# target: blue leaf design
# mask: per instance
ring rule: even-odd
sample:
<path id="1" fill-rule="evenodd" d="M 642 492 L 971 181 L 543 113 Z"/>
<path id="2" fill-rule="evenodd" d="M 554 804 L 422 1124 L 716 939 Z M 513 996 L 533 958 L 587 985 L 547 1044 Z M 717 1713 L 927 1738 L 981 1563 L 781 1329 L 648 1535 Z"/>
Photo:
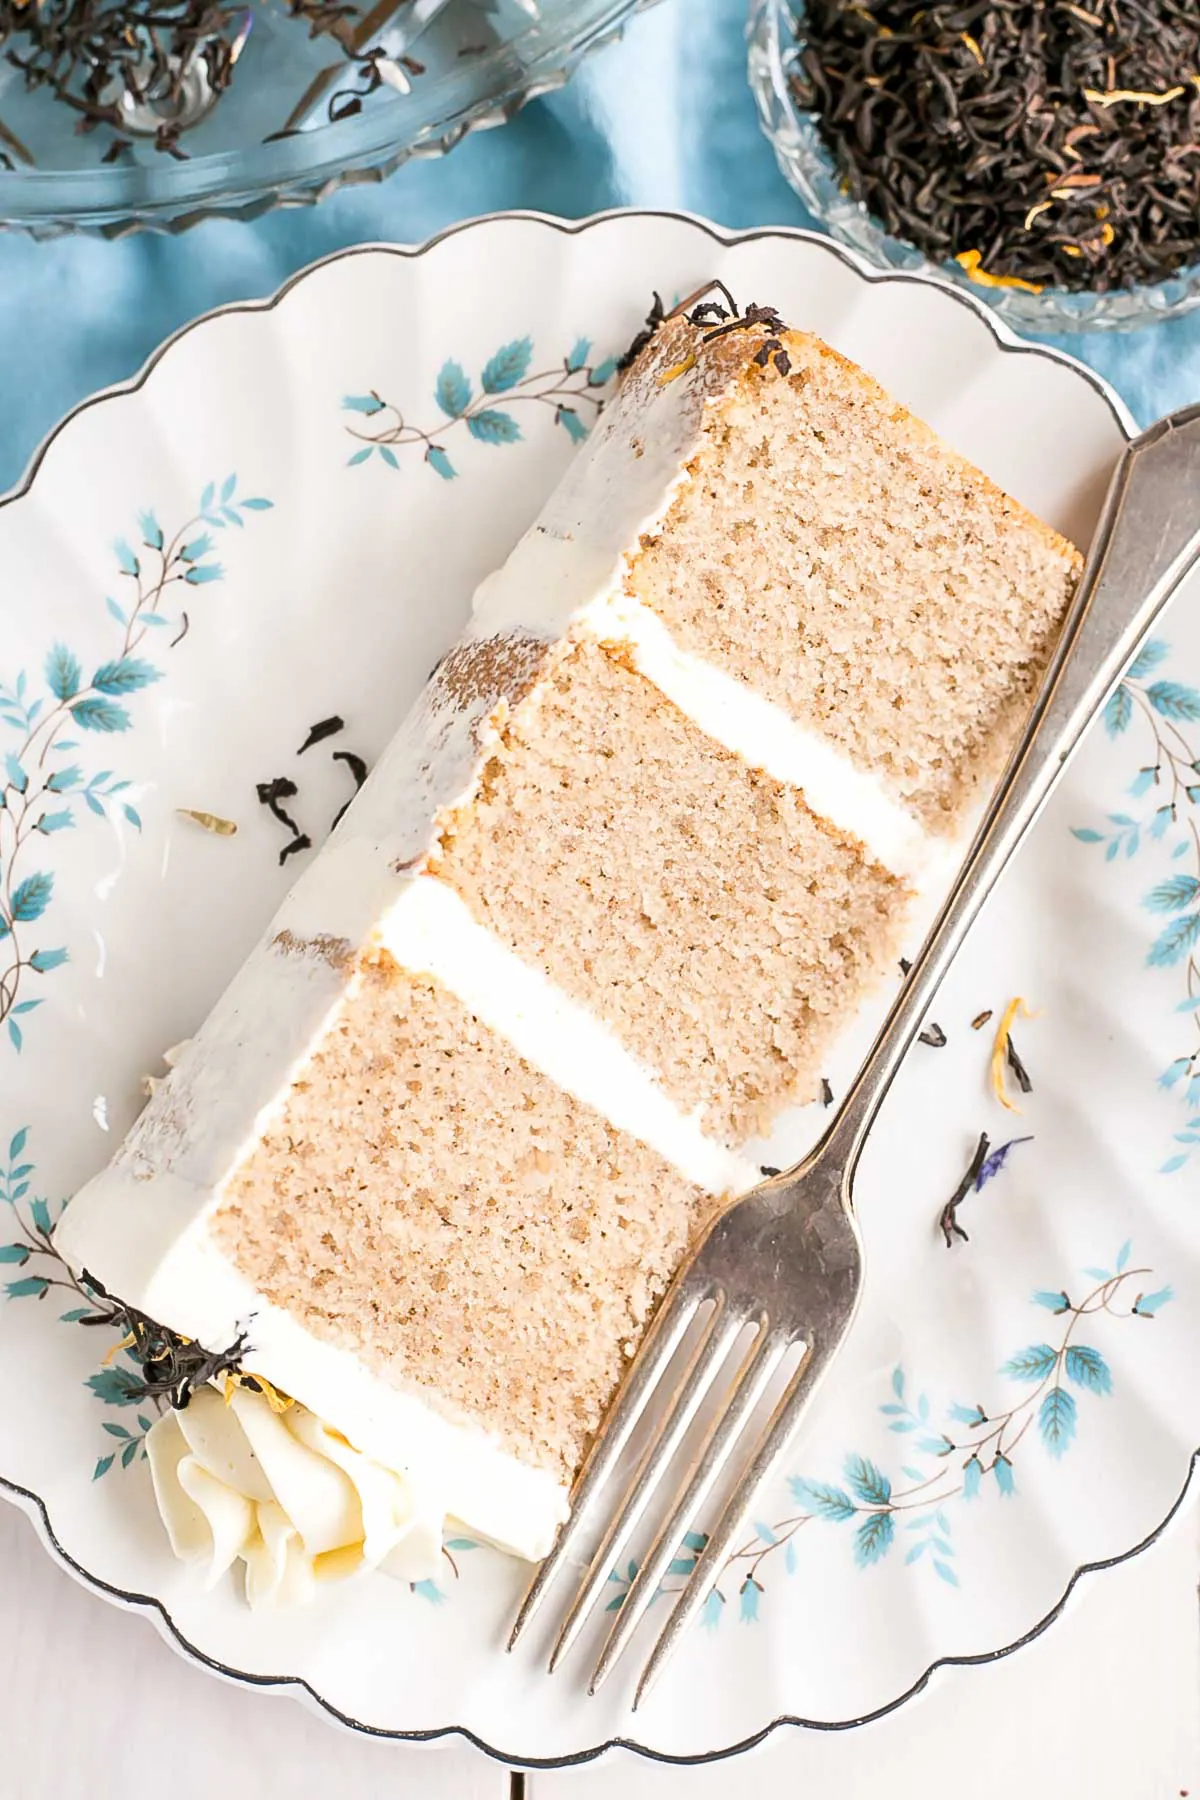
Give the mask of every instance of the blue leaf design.
<path id="1" fill-rule="evenodd" d="M 921 1558 L 929 1546 L 927 1540 L 922 1540 L 911 1547 L 904 1559 L 906 1565 L 911 1565 Z"/>
<path id="2" fill-rule="evenodd" d="M 456 478 L 457 474 L 445 450 L 439 446 L 431 446 L 427 449 L 425 461 L 445 480 L 451 480 Z"/>
<path id="3" fill-rule="evenodd" d="M 93 1481 L 100 1479 L 107 1473 L 114 1463 L 115 1456 L 111 1454 L 100 1458 L 97 1462 L 93 1472 Z"/>
<path id="4" fill-rule="evenodd" d="M 469 417 L 467 421 L 469 433 L 478 441 L 495 445 L 501 445 L 515 442 L 521 439 L 522 434 L 518 423 L 511 415 L 496 409 L 486 409 Z"/>
<path id="5" fill-rule="evenodd" d="M 23 1042 L 23 1035 L 14 1018 L 10 1016 L 7 1023 L 8 1035 L 13 1046 L 18 1053 L 22 1050 Z"/>
<path id="6" fill-rule="evenodd" d="M 435 390 L 435 398 L 438 405 L 448 417 L 457 418 L 465 411 L 472 397 L 472 387 L 461 366 L 455 360 L 448 360 L 443 365 L 438 375 Z"/>
<path id="7" fill-rule="evenodd" d="M 9 1162 L 14 1164 L 24 1151 L 29 1136 L 29 1128 L 26 1126 L 18 1130 L 10 1140 L 9 1151 Z"/>
<path id="8" fill-rule="evenodd" d="M 16 756 L 11 752 L 6 754 L 5 761 L 5 768 L 9 782 L 15 789 L 17 793 L 22 795 L 26 793 L 28 786 L 28 778 L 21 764 Z"/>
<path id="9" fill-rule="evenodd" d="M 29 959 L 30 967 L 37 973 L 46 973 L 69 962 L 69 951 L 65 947 L 48 950 L 36 950 Z"/>
<path id="10" fill-rule="evenodd" d="M 2 911 L 0 911 L 0 942 L 10 935 L 11 929 L 9 922 L 4 916 Z"/>
<path id="11" fill-rule="evenodd" d="M 46 872 L 39 872 L 28 877 L 19 884 L 12 895 L 10 912 L 12 920 L 29 924 L 42 916 L 52 896 L 54 881 L 53 874 Z"/>
<path id="12" fill-rule="evenodd" d="M 978 1496 L 982 1480 L 983 1470 L 982 1465 L 976 1455 L 972 1455 L 964 1466 L 963 1485 L 963 1500 L 972 1500 Z"/>
<path id="13" fill-rule="evenodd" d="M 757 1621 L 759 1601 L 761 1590 L 756 1582 L 748 1576 L 739 1593 L 739 1615 L 741 1623 L 753 1623 Z"/>
<path id="14" fill-rule="evenodd" d="M 857 1454 L 851 1454 L 846 1460 L 844 1467 L 845 1474 L 850 1487 L 859 1498 L 868 1503 L 882 1505 L 891 1500 L 891 1482 L 869 1459 Z"/>
<path id="15" fill-rule="evenodd" d="M 1200 879 L 1184 874 L 1180 874 L 1162 881 L 1146 895 L 1143 904 L 1148 910 L 1167 913 L 1181 910 L 1200 898 Z"/>
<path id="16" fill-rule="evenodd" d="M 342 402 L 343 409 L 369 416 L 385 409 L 385 404 L 377 393 L 372 393 L 365 395 L 348 395 L 343 397 Z"/>
<path id="17" fill-rule="evenodd" d="M 533 347 L 531 338 L 526 337 L 511 342 L 500 348 L 489 360 L 482 371 L 481 386 L 486 393 L 493 394 L 506 391 L 517 385 L 528 372 Z"/>
<path id="18" fill-rule="evenodd" d="M 1109 1280 L 1113 1277 L 1110 1271 L 1096 1267 L 1086 1267 L 1083 1272 L 1091 1278 L 1101 1282 Z"/>
<path id="19" fill-rule="evenodd" d="M 1149 832 L 1152 839 L 1156 841 L 1161 840 L 1170 826 L 1173 822 L 1173 807 L 1168 803 L 1157 809 L 1150 823 Z M 1180 852 L 1176 850 L 1173 854 L 1177 856 Z M 1186 843 L 1182 848 L 1186 851 Z"/>
<path id="20" fill-rule="evenodd" d="M 137 1403 L 137 1393 L 129 1391 L 135 1387 L 137 1378 L 133 1373 L 120 1366 L 111 1366 L 95 1373 L 83 1383 L 104 1405 L 129 1406 Z M 118 1436 L 125 1428 L 119 1428 Z"/>
<path id="21" fill-rule="evenodd" d="M 930 1410 L 930 1404 L 927 1396 L 923 1393 L 919 1396 L 918 1403 L 918 1416 L 923 1423 L 928 1421 Z"/>
<path id="22" fill-rule="evenodd" d="M 222 580 L 224 576 L 223 567 L 219 564 L 194 564 L 187 569 L 184 577 L 185 581 L 193 586 Z"/>
<path id="23" fill-rule="evenodd" d="M 134 807 L 125 803 L 122 807 L 122 811 L 126 819 L 133 827 L 139 831 L 142 829 L 142 821 L 140 816 Z"/>
<path id="24" fill-rule="evenodd" d="M 556 409 L 555 422 L 566 430 L 573 443 L 581 443 L 588 435 L 588 427 L 574 409 L 561 405 Z"/>
<path id="25" fill-rule="evenodd" d="M 29 1246 L 19 1243 L 0 1245 L 0 1264 L 24 1266 L 32 1253 Z"/>
<path id="26" fill-rule="evenodd" d="M 1150 766 L 1139 770 L 1133 781 L 1126 791 L 1132 798 L 1141 798 L 1155 784 L 1157 777 L 1156 767 Z"/>
<path id="27" fill-rule="evenodd" d="M 589 377 L 588 386 L 599 387 L 606 385 L 615 375 L 617 368 L 617 357 L 609 357 L 594 368 Z"/>
<path id="28" fill-rule="evenodd" d="M 1033 1140 L 1031 1134 L 1013 1139 L 998 1146 L 989 1153 L 980 1168 L 975 1184 L 975 1190 L 979 1191 L 992 1179 L 997 1175 L 1004 1166 L 1011 1152 L 1016 1146 Z"/>
<path id="29" fill-rule="evenodd" d="M 5 1291 L 11 1299 L 27 1298 L 41 1298 L 48 1290 L 50 1285 L 47 1278 L 39 1276 L 28 1276 L 5 1284 Z"/>
<path id="30" fill-rule="evenodd" d="M 1179 1057 L 1158 1077 L 1157 1084 L 1160 1088 L 1168 1091 L 1175 1087 L 1184 1076 L 1188 1074 L 1192 1066 L 1192 1057 Z"/>
<path id="31" fill-rule="evenodd" d="M 948 1584 L 955 1587 L 959 1586 L 958 1578 L 954 1570 L 945 1562 L 935 1558 L 933 1566 L 939 1578 Z"/>
<path id="32" fill-rule="evenodd" d="M 993 1465 L 993 1472 L 1000 1495 L 1006 1499 L 1015 1495 L 1015 1481 L 1011 1463 L 1008 1458 L 1002 1455 L 997 1455 Z"/>
<path id="33" fill-rule="evenodd" d="M 389 447 L 385 445 L 379 445 L 379 454 L 382 460 L 390 467 L 398 470 L 400 465 L 397 457 L 394 451 Z"/>
<path id="34" fill-rule="evenodd" d="M 81 667 L 79 661 L 65 645 L 56 642 L 47 655 L 44 671 L 47 684 L 57 699 L 63 702 L 72 699 L 78 691 L 81 683 Z"/>
<path id="35" fill-rule="evenodd" d="M 1098 1395 L 1109 1395 L 1114 1388 L 1110 1369 L 1103 1355 L 1092 1347 L 1081 1345 L 1070 1345 L 1067 1349 L 1064 1364 L 1066 1375 L 1076 1385 Z"/>
<path id="36" fill-rule="evenodd" d="M 764 1522 L 756 1521 L 753 1525 L 753 1529 L 757 1537 L 765 1544 L 769 1546 L 775 1545 L 777 1541 L 776 1535 L 770 1526 Z"/>
<path id="37" fill-rule="evenodd" d="M 182 560 L 189 563 L 200 560 L 214 548 L 213 539 L 209 533 L 202 533 L 183 547 L 180 553 Z"/>
<path id="38" fill-rule="evenodd" d="M 1130 690 L 1123 683 L 1117 687 L 1106 703 L 1103 715 L 1106 731 L 1111 738 L 1115 738 L 1126 730 L 1131 721 L 1133 712 L 1133 702 Z"/>
<path id="39" fill-rule="evenodd" d="M 672 1560 L 668 1566 L 667 1575 L 686 1577 L 690 1575 L 695 1568 L 696 1560 L 694 1556 L 682 1556 Z"/>
<path id="40" fill-rule="evenodd" d="M 1137 1297 L 1132 1311 L 1139 1316 L 1151 1317 L 1174 1297 L 1172 1289 L 1168 1286 L 1148 1294 Z"/>
<path id="41" fill-rule="evenodd" d="M 887 1416 L 907 1416 L 907 1409 L 904 1405 L 897 1403 L 886 1403 L 880 1405 L 878 1409 L 881 1413 Z"/>
<path id="42" fill-rule="evenodd" d="M 954 1447 L 950 1440 L 944 1436 L 936 1438 L 929 1436 L 919 1439 L 916 1446 L 919 1451 L 927 1454 L 941 1456 L 946 1454 Z"/>
<path id="43" fill-rule="evenodd" d="M 1070 1309 L 1070 1300 L 1066 1292 L 1062 1290 L 1038 1290 L 1033 1293 L 1032 1298 L 1033 1303 L 1055 1313 L 1062 1313 Z"/>
<path id="44" fill-rule="evenodd" d="M 147 510 L 139 514 L 139 528 L 146 546 L 157 551 L 162 551 L 164 540 L 162 531 L 152 510 Z"/>
<path id="45" fill-rule="evenodd" d="M 131 657 L 123 657 L 117 660 L 108 662 L 97 669 L 92 679 L 92 687 L 102 693 L 111 696 L 122 696 L 136 691 L 162 678 L 162 672 L 144 660 Z"/>
<path id="46" fill-rule="evenodd" d="M 684 1534 L 683 1543 L 688 1549 L 698 1554 L 706 1547 L 708 1540 L 708 1534 L 692 1530 Z"/>
<path id="47" fill-rule="evenodd" d="M 1151 685 L 1146 691 L 1150 703 L 1161 716 L 1173 721 L 1188 722 L 1200 722 L 1200 692 L 1183 684 L 1170 681 L 1160 681 Z"/>
<path id="48" fill-rule="evenodd" d="M 132 577 L 136 577 L 140 571 L 140 562 L 126 541 L 122 537 L 114 540 L 113 549 L 122 572 Z"/>
<path id="49" fill-rule="evenodd" d="M 714 1588 L 707 1597 L 702 1612 L 702 1623 L 705 1628 L 711 1630 L 716 1628 L 720 1622 L 725 1601 L 724 1595 L 718 1590 Z"/>
<path id="50" fill-rule="evenodd" d="M 30 1214 L 36 1230 L 45 1235 L 49 1234 L 51 1227 L 51 1222 L 48 1202 L 43 1198 L 35 1198 L 30 1204 Z"/>
<path id="51" fill-rule="evenodd" d="M 62 830 L 73 828 L 75 823 L 73 815 L 66 810 L 48 814 L 42 814 L 37 821 L 35 828 L 46 836 Z"/>
<path id="52" fill-rule="evenodd" d="M 1173 1155 L 1160 1165 L 1158 1173 L 1171 1174 L 1177 1172 L 1184 1167 L 1189 1160 L 1189 1155 L 1185 1153 Z"/>
<path id="53" fill-rule="evenodd" d="M 906 1380 L 902 1365 L 897 1365 L 893 1371 L 891 1380 L 892 1390 L 898 1399 L 904 1400 Z"/>
<path id="54" fill-rule="evenodd" d="M 221 509 L 222 516 L 227 524 L 231 524 L 240 530 L 244 528 L 244 523 L 238 511 L 232 507 L 226 506 Z"/>
<path id="55" fill-rule="evenodd" d="M 914 1432 L 919 1429 L 918 1423 L 915 1419 L 905 1418 L 896 1421 L 889 1426 L 890 1431 L 901 1434 L 906 1434 Z"/>
<path id="56" fill-rule="evenodd" d="M 253 496 L 242 499 L 237 503 L 244 509 L 259 512 L 273 509 L 275 503 L 268 498 L 260 496 Z"/>
<path id="57" fill-rule="evenodd" d="M 785 1544 L 785 1571 L 788 1576 L 794 1575 L 797 1564 L 795 1541 L 790 1537 Z"/>
<path id="58" fill-rule="evenodd" d="M 1180 963 L 1200 942 L 1200 909 L 1185 916 L 1176 918 L 1158 936 L 1147 955 L 1147 965 L 1153 967 L 1168 967 Z"/>
<path id="59" fill-rule="evenodd" d="M 1126 1239 L 1118 1253 L 1115 1264 L 1116 1273 L 1121 1273 L 1126 1267 L 1129 1261 L 1132 1249 L 1132 1239 Z"/>
<path id="60" fill-rule="evenodd" d="M 453 1552 L 461 1552 L 473 1550 L 479 1546 L 475 1540 L 460 1537 L 447 1539 L 445 1547 Z"/>
<path id="61" fill-rule="evenodd" d="M 1091 828 L 1073 828 L 1071 830 L 1073 836 L 1080 841 L 1091 844 L 1103 842 L 1103 834 Z"/>
<path id="62" fill-rule="evenodd" d="M 347 460 L 347 466 L 351 466 L 360 465 L 370 458 L 373 453 L 374 446 L 369 445 L 359 450 L 350 456 Z"/>
<path id="63" fill-rule="evenodd" d="M 123 627 L 128 623 L 127 614 L 112 597 L 106 597 L 105 605 L 111 616 Z"/>
<path id="64" fill-rule="evenodd" d="M 788 1484 L 794 1498 L 816 1516 L 832 1522 L 840 1522 L 854 1517 L 856 1509 L 853 1502 L 844 1490 L 831 1484 L 811 1481 L 800 1477 L 793 1477 Z"/>
<path id="65" fill-rule="evenodd" d="M 129 728 L 131 721 L 126 709 L 112 700 L 99 696 L 87 696 L 73 703 L 70 710 L 72 718 L 83 729 L 100 733 L 112 733 L 123 732 Z"/>
<path id="66" fill-rule="evenodd" d="M 894 1524 L 892 1515 L 887 1512 L 877 1512 L 868 1516 L 854 1533 L 854 1560 L 859 1567 L 866 1567 L 880 1560 L 891 1546 L 894 1536 Z"/>
<path id="67" fill-rule="evenodd" d="M 1000 1372 L 1015 1379 L 1030 1382 L 1040 1381 L 1052 1371 L 1057 1361 L 1057 1353 L 1051 1345 L 1044 1343 L 1026 1347 L 1002 1365 Z"/>
<path id="68" fill-rule="evenodd" d="M 200 498 L 199 509 L 201 513 L 207 512 L 211 506 L 215 496 L 215 484 L 210 482 L 205 487 Z"/>
<path id="69" fill-rule="evenodd" d="M 568 372 L 576 372 L 586 366 L 591 347 L 591 341 L 586 338 L 579 338 L 565 360 L 565 367 Z"/>
<path id="70" fill-rule="evenodd" d="M 1063 1387 L 1055 1386 L 1045 1396 L 1039 1409 L 1038 1428 L 1048 1452 L 1057 1459 L 1065 1453 L 1075 1435 L 1077 1415 L 1076 1401 Z"/>
<path id="71" fill-rule="evenodd" d="M 412 1591 L 433 1605 L 443 1605 L 446 1600 L 446 1594 L 431 1580 L 423 1580 L 411 1584 Z"/>
<path id="72" fill-rule="evenodd" d="M 1163 640 L 1151 639 L 1144 644 L 1127 671 L 1128 679 L 1141 679 L 1150 673 L 1164 661 L 1169 653 L 1169 645 Z"/>
<path id="73" fill-rule="evenodd" d="M 949 1416 L 956 1421 L 971 1426 L 984 1422 L 985 1415 L 982 1409 L 977 1406 L 966 1406 L 959 1403 L 953 1403 L 949 1409 Z"/>
<path id="74" fill-rule="evenodd" d="M 236 489 L 237 476 L 235 472 L 228 476 L 222 484 L 220 491 L 220 500 L 223 505 L 231 499 Z"/>

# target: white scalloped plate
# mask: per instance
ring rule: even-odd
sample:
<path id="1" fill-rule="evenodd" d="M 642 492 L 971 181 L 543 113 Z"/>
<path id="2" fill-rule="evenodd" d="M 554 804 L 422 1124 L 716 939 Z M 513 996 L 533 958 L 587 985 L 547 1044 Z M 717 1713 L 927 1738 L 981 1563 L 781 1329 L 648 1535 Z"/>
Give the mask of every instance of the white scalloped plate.
<path id="1" fill-rule="evenodd" d="M 0 853 L 22 966 L 6 976 L 14 935 L 0 940 L 0 1226 L 9 1296 L 0 1305 L 0 1483 L 83 1581 L 147 1614 L 190 1656 L 239 1680 L 291 1687 L 355 1728 L 416 1739 L 456 1731 L 517 1762 L 578 1761 L 617 1739 L 667 1758 L 707 1758 L 750 1743 L 780 1720 L 841 1726 L 900 1704 L 940 1665 L 1001 1655 L 1051 1620 L 1081 1571 L 1124 1558 L 1158 1533 L 1181 1499 L 1200 1432 L 1200 1061 L 1200 951 L 1200 622 L 1194 585 L 1075 766 L 938 998 L 945 1048 L 915 1047 L 874 1136 L 860 1182 L 869 1279 L 860 1322 L 794 1454 L 795 1485 L 780 1483 L 711 1610 L 636 1719 L 622 1679 L 588 1701 L 572 1668 L 550 1679 L 498 1649 L 525 1571 L 488 1550 L 457 1550 L 435 1595 L 373 1577 L 326 1594 L 305 1614 L 251 1615 L 230 1584 L 207 1596 L 167 1553 L 139 1452 L 138 1408 L 113 1404 L 101 1337 L 60 1318 L 74 1306 L 36 1232 L 107 1155 L 138 1107 L 139 1077 L 196 1024 L 276 903 L 296 864 L 277 864 L 286 833 L 255 800 L 256 782 L 291 777 L 297 824 L 318 840 L 353 784 L 341 748 L 372 758 L 465 616 L 469 594 L 533 516 L 592 412 L 607 358 L 627 343 L 655 287 L 669 299 L 718 274 L 744 299 L 768 300 L 860 361 L 1010 490 L 1083 543 L 1128 421 L 1114 396 L 1080 366 L 1016 340 L 959 293 L 913 278 L 872 275 L 824 239 L 783 231 L 728 238 L 695 219 L 624 213 L 577 226 L 512 215 L 461 227 L 422 249 L 346 252 L 300 277 L 272 301 L 213 314 L 172 341 L 134 383 L 71 414 L 0 511 L 0 755 L 11 753 Z M 970 1022 L 1020 993 L 1040 1010 L 1016 1032 L 1035 1084 L 1019 1118 L 1000 1109 L 986 1081 L 992 1025 Z M 1031 1134 L 962 1211 L 971 1240 L 945 1248 L 936 1221 L 982 1130 L 996 1143 Z M 471 383 L 476 424 L 438 408 L 438 373 L 453 360 Z M 496 349 L 529 338 L 505 363 L 503 391 L 483 395 L 481 373 Z M 185 806 L 236 820 L 237 836 L 214 836 L 175 816 Z M 336 712 L 346 729 L 298 757 L 308 726 Z"/>

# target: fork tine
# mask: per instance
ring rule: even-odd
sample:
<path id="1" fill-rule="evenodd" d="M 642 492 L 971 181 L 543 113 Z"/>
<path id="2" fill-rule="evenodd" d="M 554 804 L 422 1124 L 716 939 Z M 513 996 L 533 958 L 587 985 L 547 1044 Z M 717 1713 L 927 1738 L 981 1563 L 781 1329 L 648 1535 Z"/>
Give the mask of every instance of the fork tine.
<path id="1" fill-rule="evenodd" d="M 633 1699 L 634 1711 L 643 1701 L 685 1631 L 698 1614 L 719 1577 L 750 1512 L 758 1492 L 786 1452 L 817 1385 L 845 1333 L 843 1329 L 829 1345 L 809 1342 L 802 1363 L 792 1376 L 764 1428 L 742 1478 L 731 1495 L 646 1664 Z"/>
<path id="2" fill-rule="evenodd" d="M 603 1430 L 581 1472 L 572 1496 L 571 1511 L 546 1559 L 540 1565 L 524 1597 L 505 1648 L 511 1653 L 533 1618 L 560 1567 L 574 1545 L 590 1501 L 612 1471 L 649 1396 L 681 1342 L 700 1305 L 713 1294 L 710 1287 L 690 1289 L 684 1284 L 668 1292 L 659 1308 L 613 1402 Z"/>
<path id="3" fill-rule="evenodd" d="M 631 1584 L 593 1674 L 588 1694 L 596 1693 L 628 1643 L 658 1589 L 683 1538 L 723 1468 L 729 1452 L 763 1392 L 787 1345 L 787 1338 L 769 1331 L 769 1321 L 762 1315 L 756 1335 L 733 1378 L 724 1410 L 715 1418 L 676 1496 L 669 1514 Z"/>
<path id="4" fill-rule="evenodd" d="M 740 1319 L 724 1317 L 724 1296 L 719 1296 L 713 1313 L 707 1321 L 671 1400 L 667 1416 L 644 1451 L 565 1617 L 548 1666 L 552 1673 L 570 1648 L 609 1577 L 609 1572 L 641 1518 L 648 1500 L 679 1447 L 696 1412 L 742 1329 Z"/>

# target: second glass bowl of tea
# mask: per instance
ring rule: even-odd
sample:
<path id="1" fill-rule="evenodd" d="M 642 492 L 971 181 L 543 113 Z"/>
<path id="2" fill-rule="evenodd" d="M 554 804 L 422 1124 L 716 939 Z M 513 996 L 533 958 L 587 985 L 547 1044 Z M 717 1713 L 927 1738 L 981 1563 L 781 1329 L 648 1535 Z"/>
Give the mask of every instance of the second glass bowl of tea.
<path id="1" fill-rule="evenodd" d="M 941 274 L 988 300 L 1011 324 L 1042 332 L 1127 328 L 1200 306 L 1200 0 L 970 0 L 965 4 L 920 4 L 918 0 L 752 0 L 749 73 L 763 123 L 786 178 L 830 231 L 879 266 Z"/>

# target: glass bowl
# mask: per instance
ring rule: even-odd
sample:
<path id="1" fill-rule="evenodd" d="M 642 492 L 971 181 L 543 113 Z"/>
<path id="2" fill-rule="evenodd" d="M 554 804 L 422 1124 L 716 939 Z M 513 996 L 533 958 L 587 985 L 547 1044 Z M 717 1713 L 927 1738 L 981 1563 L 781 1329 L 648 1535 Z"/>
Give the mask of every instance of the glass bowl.
<path id="1" fill-rule="evenodd" d="M 313 36 L 282 0 L 249 0 L 240 12 L 229 5 L 224 39 L 208 39 L 237 59 L 229 85 L 214 98 L 203 59 L 192 55 L 170 97 L 185 112 L 176 156 L 156 146 L 153 132 L 165 112 L 137 106 L 125 86 L 118 95 L 123 128 L 81 129 L 79 114 L 42 87 L 32 89 L 0 51 L 0 224 L 44 237 L 82 228 L 117 237 L 140 227 L 177 231 L 209 215 L 250 219 L 278 205 L 312 204 L 345 182 L 379 181 L 410 157 L 442 155 L 470 131 L 503 124 L 529 99 L 565 84 L 584 54 L 619 34 L 627 18 L 650 0 L 399 0 L 345 8 L 362 33 L 345 47 L 333 34 Z M 381 79 L 370 71 L 374 45 L 382 47 Z"/>
<path id="2" fill-rule="evenodd" d="M 1173 317 L 1200 306 L 1200 263 L 1157 284 L 1099 292 L 1047 288 L 1036 294 L 1008 288 L 994 288 L 972 280 L 955 261 L 935 263 L 916 247 L 889 234 L 862 204 L 847 194 L 812 112 L 799 108 L 790 82 L 802 48 L 802 6 L 795 0 L 751 0 L 748 32 L 750 81 L 763 130 L 772 143 L 782 174 L 820 223 L 834 236 L 879 268 L 937 275 L 969 290 L 1017 329 L 1041 333 L 1122 330 Z"/>

